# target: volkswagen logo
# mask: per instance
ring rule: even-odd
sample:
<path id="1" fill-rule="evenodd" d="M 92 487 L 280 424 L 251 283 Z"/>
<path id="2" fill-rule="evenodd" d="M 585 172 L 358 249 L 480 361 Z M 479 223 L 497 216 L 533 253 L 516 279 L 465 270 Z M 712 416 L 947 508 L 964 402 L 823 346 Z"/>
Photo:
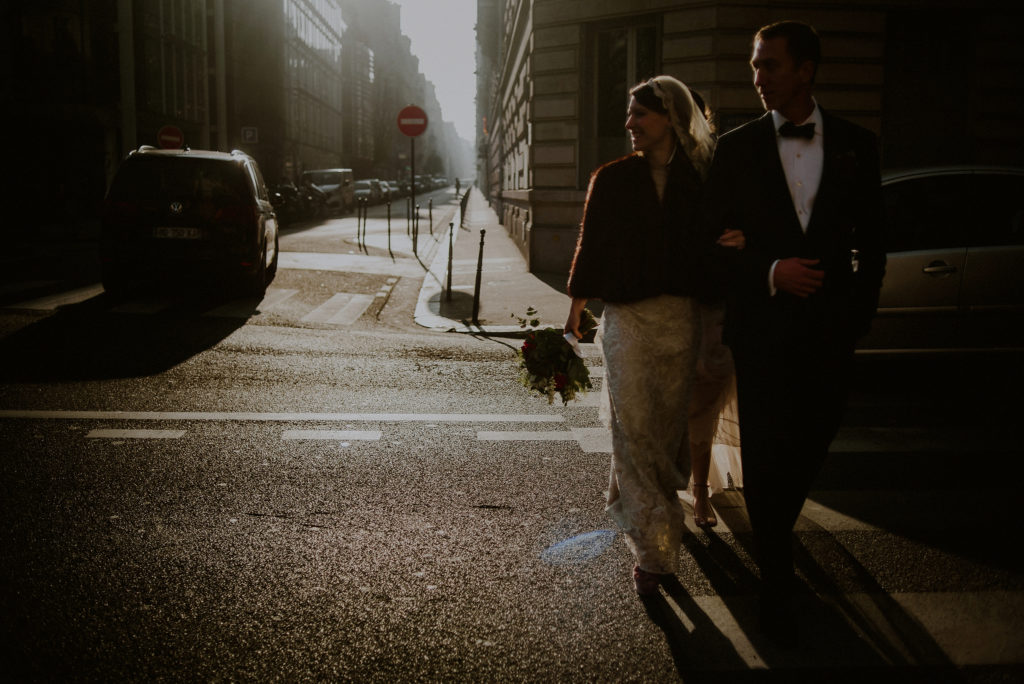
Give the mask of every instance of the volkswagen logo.
<path id="1" fill-rule="evenodd" d="M 183 203 L 179 201 L 175 201 L 170 204 L 170 210 L 172 214 L 179 215 L 183 212 Z"/>

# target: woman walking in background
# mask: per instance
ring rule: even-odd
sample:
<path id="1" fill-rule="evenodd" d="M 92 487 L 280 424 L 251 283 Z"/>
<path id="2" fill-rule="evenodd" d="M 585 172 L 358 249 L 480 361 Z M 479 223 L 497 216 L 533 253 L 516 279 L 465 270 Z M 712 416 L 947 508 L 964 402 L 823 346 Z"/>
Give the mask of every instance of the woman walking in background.
<path id="1" fill-rule="evenodd" d="M 699 306 L 702 334 L 688 420 L 692 470 L 691 485 L 695 525 L 705 529 L 717 526 L 717 518 L 710 502 L 711 495 L 730 486 L 742 487 L 739 432 L 734 365 L 730 349 L 721 342 L 725 315 L 724 292 L 714 292 L 714 287 L 705 287 Z M 717 243 L 742 250 L 745 245 L 743 232 L 736 230 L 724 231 Z M 700 94 L 690 90 L 696 106 L 705 117 L 714 134 L 711 116 Z"/>

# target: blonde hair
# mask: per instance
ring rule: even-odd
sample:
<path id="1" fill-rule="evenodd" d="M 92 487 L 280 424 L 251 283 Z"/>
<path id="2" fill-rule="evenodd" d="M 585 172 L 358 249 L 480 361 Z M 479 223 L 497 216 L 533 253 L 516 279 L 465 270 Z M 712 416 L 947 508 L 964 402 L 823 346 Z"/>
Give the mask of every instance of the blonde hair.
<path id="1" fill-rule="evenodd" d="M 636 97 L 637 91 L 648 89 L 657 97 L 668 116 L 678 141 L 702 179 L 706 178 L 715 147 L 715 141 L 712 131 L 703 111 L 697 105 L 688 87 L 676 78 L 661 74 L 632 89 L 630 93 Z"/>

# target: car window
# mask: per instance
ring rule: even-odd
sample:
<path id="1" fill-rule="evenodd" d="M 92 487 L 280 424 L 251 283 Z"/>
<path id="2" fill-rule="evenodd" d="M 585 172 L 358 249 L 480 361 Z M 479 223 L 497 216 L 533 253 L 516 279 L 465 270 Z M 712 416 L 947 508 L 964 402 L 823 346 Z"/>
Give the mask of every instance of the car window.
<path id="1" fill-rule="evenodd" d="M 269 201 L 269 195 L 267 186 L 261 172 L 258 164 L 254 161 L 250 161 L 251 170 L 256 182 L 257 189 L 260 199 L 267 201 Z"/>
<path id="2" fill-rule="evenodd" d="M 315 185 L 336 185 L 341 183 L 342 174 L 335 172 L 317 172 L 313 171 L 303 173 L 303 177 L 307 179 Z"/>
<path id="3" fill-rule="evenodd" d="M 970 240 L 971 246 L 985 246 L 1024 245 L 1024 175 L 981 173 L 974 175 L 974 204 L 975 218 Z"/>
<path id="4" fill-rule="evenodd" d="M 255 169 L 252 164 L 247 163 L 245 166 L 246 175 L 248 180 L 252 196 L 262 199 L 266 199 L 262 190 L 262 184 Z"/>
<path id="5" fill-rule="evenodd" d="M 889 182 L 883 188 L 885 203 L 887 231 L 886 238 L 887 250 L 891 252 L 940 249 L 962 247 L 966 244 L 967 219 L 970 206 L 968 201 L 970 176 L 966 174 L 948 174 L 905 179 Z"/>
<path id="6" fill-rule="evenodd" d="M 187 199 L 192 198 L 202 201 L 230 202 L 243 200 L 248 194 L 246 177 L 239 165 L 206 159 L 183 159 L 163 157 L 141 157 L 124 162 L 116 175 L 109 193 L 111 199 L 117 201 L 161 201 L 169 199 Z"/>

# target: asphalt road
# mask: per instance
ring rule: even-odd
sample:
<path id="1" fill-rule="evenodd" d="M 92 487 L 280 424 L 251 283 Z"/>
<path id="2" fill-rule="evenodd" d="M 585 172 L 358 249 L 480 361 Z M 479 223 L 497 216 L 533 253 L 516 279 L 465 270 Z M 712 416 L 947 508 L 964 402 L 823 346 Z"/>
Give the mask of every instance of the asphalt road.
<path id="1" fill-rule="evenodd" d="M 288 232 L 281 248 L 293 256 L 260 302 L 171 289 L 115 301 L 81 283 L 31 291 L 31 301 L 9 296 L 0 312 L 0 515 L 0 603 L 5 676 L 11 681 L 892 681 L 1012 682 L 1024 678 L 1024 575 L 1016 546 L 1023 530 L 1015 502 L 1021 470 L 1016 432 L 1021 407 L 1018 358 L 861 359 L 849 416 L 798 526 L 802 629 L 799 649 L 778 650 L 756 629 L 755 578 L 740 492 L 715 497 L 721 526 L 686 535 L 679 576 L 656 599 L 641 603 L 631 589 L 629 552 L 603 512 L 609 453 L 593 393 L 578 405 L 551 406 L 516 384 L 515 340 L 429 332 L 411 322 L 420 282 L 405 270 L 417 256 L 401 249 L 393 272 L 345 266 L 358 253 L 352 217 Z M 364 266 L 387 251 L 362 250 Z M 334 254 L 326 263 L 295 254 Z M 588 351 L 599 382 L 601 359 Z"/>

